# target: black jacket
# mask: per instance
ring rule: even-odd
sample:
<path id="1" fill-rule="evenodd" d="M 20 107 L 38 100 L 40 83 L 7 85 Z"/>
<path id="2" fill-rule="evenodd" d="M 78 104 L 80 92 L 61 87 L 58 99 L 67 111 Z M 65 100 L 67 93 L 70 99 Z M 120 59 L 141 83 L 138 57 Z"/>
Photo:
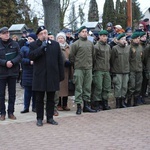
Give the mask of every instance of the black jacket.
<path id="1" fill-rule="evenodd" d="M 29 58 L 34 61 L 33 70 L 33 80 L 32 89 L 35 91 L 48 91 L 46 92 L 54 91 L 58 91 L 59 89 L 59 82 L 63 80 L 64 78 L 64 64 L 61 50 L 58 42 L 50 40 L 48 41 L 47 46 L 46 48 L 42 47 L 42 42 L 39 40 L 36 41 L 31 43 L 30 45 Z"/>
<path id="2" fill-rule="evenodd" d="M 18 43 L 14 41 L 11 39 L 10 39 L 6 42 L 5 42 L 0 39 L 0 77 L 1 79 L 9 76 L 16 77 L 18 76 L 19 72 L 19 63 L 21 60 L 21 56 L 20 49 Z M 6 57 L 6 54 L 11 54 L 9 53 L 13 53 L 15 54 L 10 60 L 13 64 L 14 65 L 10 68 L 7 68 L 6 65 L 7 60 L 8 62 L 8 57 Z"/>

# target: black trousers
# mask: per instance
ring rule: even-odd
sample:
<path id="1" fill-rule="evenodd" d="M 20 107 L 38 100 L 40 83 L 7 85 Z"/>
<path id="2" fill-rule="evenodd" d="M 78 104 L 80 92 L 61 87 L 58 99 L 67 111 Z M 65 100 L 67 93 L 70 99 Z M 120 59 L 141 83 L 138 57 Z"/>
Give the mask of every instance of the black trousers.
<path id="1" fill-rule="evenodd" d="M 44 116 L 44 97 L 46 92 L 46 112 L 47 120 L 51 118 L 53 118 L 54 111 L 54 107 L 55 103 L 54 102 L 54 98 L 55 92 L 49 92 L 41 91 L 43 92 L 39 91 L 37 91 L 35 92 L 36 96 L 36 107 L 37 119 L 39 119 L 43 120 Z"/>
<path id="2" fill-rule="evenodd" d="M 5 102 L 5 95 L 6 91 L 4 90 L 6 90 L 6 86 L 8 86 L 8 111 L 7 109 L 8 113 L 9 114 L 13 114 L 14 112 L 14 108 L 16 96 L 16 77 L 11 76 L 9 77 L 5 77 L 7 78 L 0 79 L 0 109 L 1 115 L 5 115 L 6 114 L 6 110 L 4 109 L 6 109 Z"/>

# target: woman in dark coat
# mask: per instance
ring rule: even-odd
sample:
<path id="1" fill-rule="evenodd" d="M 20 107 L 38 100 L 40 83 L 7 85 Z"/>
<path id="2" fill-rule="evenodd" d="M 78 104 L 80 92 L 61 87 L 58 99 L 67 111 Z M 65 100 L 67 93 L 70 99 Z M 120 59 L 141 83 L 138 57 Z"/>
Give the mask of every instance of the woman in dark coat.
<path id="1" fill-rule="evenodd" d="M 34 61 L 33 74 L 33 86 L 32 88 L 34 92 L 35 90 L 36 96 L 36 104 L 37 122 L 37 126 L 41 126 L 43 125 L 42 121 L 44 117 L 44 96 L 46 91 L 46 96 L 47 98 L 46 103 L 46 107 L 47 123 L 54 124 L 52 125 L 57 125 L 58 123 L 57 122 L 53 120 L 54 108 L 54 99 L 55 91 L 59 91 L 59 82 L 63 80 L 64 78 L 64 65 L 61 50 L 58 42 L 48 39 L 48 33 L 45 27 L 44 26 L 40 26 L 37 31 L 36 33 L 38 37 L 37 41 L 31 43 L 30 46 L 29 58 Z"/>
<path id="2" fill-rule="evenodd" d="M 20 112 L 22 113 L 26 113 L 29 112 L 30 101 L 32 97 L 32 111 L 34 112 L 36 111 L 35 106 L 35 95 L 33 91 L 32 92 L 32 87 L 33 71 L 33 61 L 32 61 L 28 58 L 29 50 L 29 44 L 34 41 L 36 40 L 36 35 L 34 34 L 29 34 L 28 39 L 28 40 L 25 45 L 25 47 L 24 45 L 21 49 L 22 56 L 23 54 L 22 63 L 21 61 L 23 71 L 22 72 L 22 85 L 24 88 L 24 110 Z"/>

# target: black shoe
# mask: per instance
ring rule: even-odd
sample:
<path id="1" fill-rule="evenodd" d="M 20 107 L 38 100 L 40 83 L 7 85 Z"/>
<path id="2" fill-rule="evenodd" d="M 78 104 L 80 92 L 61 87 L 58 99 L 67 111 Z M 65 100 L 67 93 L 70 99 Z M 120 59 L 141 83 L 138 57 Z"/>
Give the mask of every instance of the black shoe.
<path id="1" fill-rule="evenodd" d="M 29 109 L 24 109 L 24 110 L 19 113 L 28 113 L 29 111 Z"/>
<path id="2" fill-rule="evenodd" d="M 79 115 L 81 114 L 81 104 L 77 104 L 77 109 L 76 114 Z"/>
<path id="3" fill-rule="evenodd" d="M 36 108 L 34 108 L 33 107 L 32 112 L 36 112 Z"/>
<path id="4" fill-rule="evenodd" d="M 54 121 L 52 117 L 51 119 L 47 120 L 47 123 L 54 125 L 58 125 L 58 124 L 55 120 Z"/>
<path id="5" fill-rule="evenodd" d="M 37 122 L 37 124 L 35 125 L 39 126 L 43 126 L 43 124 L 41 119 L 38 119 Z"/>

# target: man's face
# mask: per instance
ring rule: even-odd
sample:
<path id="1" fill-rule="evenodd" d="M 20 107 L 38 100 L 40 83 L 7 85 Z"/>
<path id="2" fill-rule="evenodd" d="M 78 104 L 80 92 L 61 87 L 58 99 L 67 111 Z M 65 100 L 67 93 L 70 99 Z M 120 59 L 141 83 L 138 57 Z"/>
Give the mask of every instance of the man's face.
<path id="1" fill-rule="evenodd" d="M 5 31 L 7 32 L 0 33 L 0 37 L 3 41 L 7 41 L 10 37 L 10 35 L 9 31 Z"/>
<path id="2" fill-rule="evenodd" d="M 99 37 L 100 41 L 106 43 L 108 38 L 107 35 L 99 35 Z"/>
<path id="3" fill-rule="evenodd" d="M 48 39 L 48 31 L 45 29 L 43 30 L 37 35 L 39 40 L 43 41 Z"/>
<path id="4" fill-rule="evenodd" d="M 113 28 L 109 26 L 108 25 L 107 30 L 111 30 Z"/>
<path id="5" fill-rule="evenodd" d="M 55 40 L 54 35 L 48 35 L 48 38 L 52 40 Z"/>
<path id="6" fill-rule="evenodd" d="M 87 34 L 87 29 L 83 29 L 79 34 L 80 37 L 87 38 L 88 32 Z"/>
<path id="7" fill-rule="evenodd" d="M 126 37 L 123 37 L 119 40 L 118 41 L 119 43 L 123 45 L 126 45 L 127 44 Z"/>

